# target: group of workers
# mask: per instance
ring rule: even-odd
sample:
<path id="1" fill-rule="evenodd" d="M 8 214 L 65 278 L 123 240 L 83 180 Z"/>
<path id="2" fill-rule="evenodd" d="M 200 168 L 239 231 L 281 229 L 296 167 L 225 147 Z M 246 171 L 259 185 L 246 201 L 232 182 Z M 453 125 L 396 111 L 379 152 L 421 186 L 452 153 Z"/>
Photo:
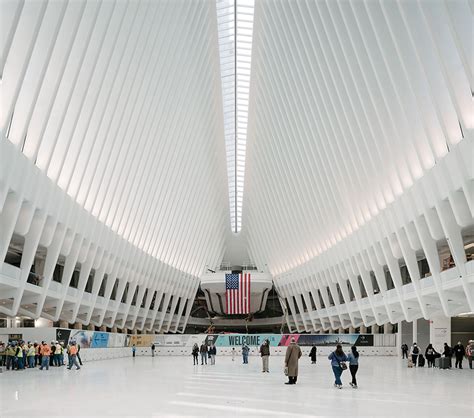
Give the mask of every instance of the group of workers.
<path id="1" fill-rule="evenodd" d="M 71 341 L 65 348 L 63 342 L 53 341 L 49 344 L 44 341 L 40 342 L 13 341 L 6 344 L 0 341 L 0 367 L 4 367 L 8 370 L 23 370 L 27 368 L 33 369 L 39 366 L 40 371 L 44 369 L 49 370 L 49 367 L 58 367 L 66 365 L 64 359 L 64 354 L 67 354 L 68 358 L 67 368 L 71 369 L 73 365 L 80 369 L 79 364 L 82 365 L 82 361 L 79 354 L 80 346 L 75 341 Z"/>

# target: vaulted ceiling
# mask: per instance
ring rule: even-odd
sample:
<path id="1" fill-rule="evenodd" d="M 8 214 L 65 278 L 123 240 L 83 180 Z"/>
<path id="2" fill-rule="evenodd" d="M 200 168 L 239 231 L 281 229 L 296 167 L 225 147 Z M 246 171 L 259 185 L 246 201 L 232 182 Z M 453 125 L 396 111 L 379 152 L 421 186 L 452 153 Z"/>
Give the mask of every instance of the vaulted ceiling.
<path id="1" fill-rule="evenodd" d="M 48 247 L 57 242 L 57 255 L 68 256 L 75 243 L 97 269 L 106 257 L 136 272 L 136 283 L 151 287 L 154 277 L 172 277 L 183 298 L 192 293 L 196 279 L 207 268 L 238 255 L 273 274 L 278 291 L 286 297 L 303 295 L 311 289 L 342 287 L 341 304 L 354 290 L 354 280 L 422 250 L 429 255 L 440 239 L 450 239 L 460 267 L 467 260 L 458 253 L 462 229 L 472 225 L 473 132 L 472 77 L 472 3 L 467 1 L 255 1 L 252 38 L 245 41 L 252 49 L 240 71 L 245 77 L 250 70 L 250 83 L 245 85 L 245 140 L 229 145 L 225 89 L 219 45 L 218 12 L 215 1 L 59 1 L 5 0 L 0 7 L 1 98 L 0 199 L 2 230 L 0 253 L 2 263 L 12 234 L 37 237 L 32 245 Z M 371 304 L 371 316 L 380 322 L 390 309 L 385 303 L 383 315 Z M 447 309 L 447 298 L 437 282 L 437 301 Z M 463 299 L 472 307 L 472 286 L 463 287 Z M 416 297 L 420 316 L 427 312 L 418 287 Z M 399 292 L 396 311 L 407 313 Z M 229 158 L 235 158 L 234 171 L 229 170 Z M 238 238 L 231 231 L 241 224 Z M 356 323 L 348 308 L 347 319 Z"/>
<path id="2" fill-rule="evenodd" d="M 222 252 L 224 231 L 229 227 L 221 93 L 215 5 L 211 2 L 123 1 L 110 2 L 88 1 L 13 1 L 2 3 L 2 105 L 1 130 L 10 142 L 80 206 L 120 236 L 148 254 L 187 273 L 199 275 L 205 264 L 216 264 Z"/>
<path id="3" fill-rule="evenodd" d="M 472 85 L 472 10 L 465 1 L 404 1 L 264 1 L 256 3 L 255 13 L 249 129 L 243 223 L 256 263 L 266 265 L 275 276 L 315 258 L 346 239 L 381 213 L 435 167 L 465 136 L 472 136 L 473 123 Z"/>

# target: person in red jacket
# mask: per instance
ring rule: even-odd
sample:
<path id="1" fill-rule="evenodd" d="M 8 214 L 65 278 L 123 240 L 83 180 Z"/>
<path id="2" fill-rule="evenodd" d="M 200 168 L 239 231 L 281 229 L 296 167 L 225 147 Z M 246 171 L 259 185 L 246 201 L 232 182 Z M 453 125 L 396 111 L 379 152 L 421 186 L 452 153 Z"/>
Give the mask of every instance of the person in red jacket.
<path id="1" fill-rule="evenodd" d="M 76 370 L 77 370 L 81 369 L 77 361 L 77 357 L 78 349 L 77 349 L 75 341 L 72 341 L 70 345 L 68 350 L 69 364 L 67 368 L 69 370 L 71 370 L 72 366 L 76 366 Z"/>

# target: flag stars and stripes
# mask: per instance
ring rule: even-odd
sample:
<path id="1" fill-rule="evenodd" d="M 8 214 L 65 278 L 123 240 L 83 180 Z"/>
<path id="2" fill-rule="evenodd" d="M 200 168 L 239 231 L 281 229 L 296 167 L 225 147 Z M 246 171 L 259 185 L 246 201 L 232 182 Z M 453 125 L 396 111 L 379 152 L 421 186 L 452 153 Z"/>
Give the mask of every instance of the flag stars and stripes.
<path id="1" fill-rule="evenodd" d="M 250 273 L 233 273 L 225 275 L 226 287 L 226 314 L 232 315 L 237 314 L 250 314 Z"/>

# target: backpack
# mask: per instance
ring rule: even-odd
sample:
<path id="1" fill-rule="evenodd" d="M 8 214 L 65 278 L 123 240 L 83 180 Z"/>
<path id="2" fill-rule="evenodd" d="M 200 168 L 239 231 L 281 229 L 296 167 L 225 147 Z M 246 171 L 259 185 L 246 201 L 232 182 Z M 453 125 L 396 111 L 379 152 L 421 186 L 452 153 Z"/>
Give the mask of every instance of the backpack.
<path id="1" fill-rule="evenodd" d="M 419 350 L 417 346 L 416 345 L 413 349 L 413 354 L 418 354 L 419 352 Z"/>

